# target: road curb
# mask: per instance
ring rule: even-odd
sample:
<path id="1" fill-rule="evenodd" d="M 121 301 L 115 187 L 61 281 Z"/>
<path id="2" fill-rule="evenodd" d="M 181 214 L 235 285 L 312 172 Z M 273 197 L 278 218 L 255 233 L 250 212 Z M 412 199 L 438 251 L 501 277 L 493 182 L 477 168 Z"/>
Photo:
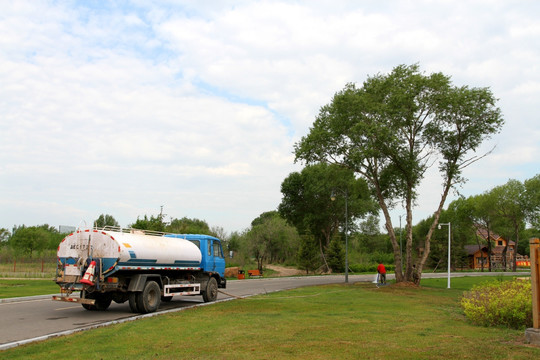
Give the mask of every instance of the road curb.
<path id="1" fill-rule="evenodd" d="M 225 298 L 227 299 L 222 299 L 212 302 L 196 304 L 192 306 L 172 309 L 152 313 L 133 316 L 125 318 L 102 323 L 80 328 L 62 331 L 28 339 L 21 340 L 3 344 L 0 344 L 0 351 L 1 351 L 20 346 L 35 342 L 42 341 L 57 337 L 69 335 L 76 333 L 108 326 L 116 324 L 119 324 L 157 316 L 182 311 L 196 307 L 209 306 L 221 302 L 235 300 L 235 298 Z M 246 298 L 254 295 L 250 295 L 239 297 L 240 298 Z M 45 298 L 45 296 L 37 296 L 32 298 L 40 297 Z"/>

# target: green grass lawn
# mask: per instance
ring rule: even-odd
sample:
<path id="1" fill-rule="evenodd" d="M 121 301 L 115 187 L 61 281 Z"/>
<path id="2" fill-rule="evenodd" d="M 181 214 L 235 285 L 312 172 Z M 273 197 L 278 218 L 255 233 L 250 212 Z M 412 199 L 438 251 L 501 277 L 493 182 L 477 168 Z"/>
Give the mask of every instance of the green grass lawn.
<path id="1" fill-rule="evenodd" d="M 540 349 L 523 344 L 524 331 L 474 326 L 468 323 L 458 304 L 464 289 L 487 280 L 484 278 L 452 278 L 453 289 L 443 289 L 441 279 L 424 279 L 420 289 L 401 286 L 388 286 L 377 289 L 372 283 L 341 284 L 304 288 L 220 303 L 128 323 L 120 324 L 6 350 L 1 354 L 3 359 L 55 359 L 64 357 L 82 359 L 322 359 L 529 359 L 540 359 Z"/>
<path id="2" fill-rule="evenodd" d="M 39 295 L 55 294 L 59 292 L 59 286 L 50 279 L 46 280 L 29 280 L 23 279 L 11 280 L 1 279 L 0 277 L 0 299 L 4 298 L 19 297 Z"/>

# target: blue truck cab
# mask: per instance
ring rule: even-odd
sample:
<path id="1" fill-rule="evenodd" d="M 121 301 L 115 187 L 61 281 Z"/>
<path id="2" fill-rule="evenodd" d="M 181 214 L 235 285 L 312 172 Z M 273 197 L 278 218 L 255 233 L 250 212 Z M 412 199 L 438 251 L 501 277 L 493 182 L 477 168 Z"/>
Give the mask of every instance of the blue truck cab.
<path id="1" fill-rule="evenodd" d="M 205 272 L 219 274 L 220 281 L 218 281 L 218 286 L 224 288 L 225 286 L 225 260 L 220 239 L 209 235 L 193 234 L 166 234 L 165 237 L 181 238 L 189 241 L 196 245 L 200 249 L 202 257 L 200 267 Z"/>

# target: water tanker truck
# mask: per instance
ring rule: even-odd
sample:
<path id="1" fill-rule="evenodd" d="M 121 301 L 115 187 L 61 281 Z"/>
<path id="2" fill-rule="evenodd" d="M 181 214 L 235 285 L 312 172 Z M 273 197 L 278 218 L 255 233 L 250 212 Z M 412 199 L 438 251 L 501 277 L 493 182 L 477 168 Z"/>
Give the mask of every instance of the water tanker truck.
<path id="1" fill-rule="evenodd" d="M 128 301 L 131 311 L 137 313 L 151 313 L 159 308 L 161 301 L 170 301 L 174 295 L 201 295 L 205 303 L 216 300 L 219 288 L 226 288 L 226 280 L 224 276 L 225 262 L 220 239 L 207 235 L 152 233 L 134 229 L 106 228 L 101 229 L 80 229 L 62 239 L 57 252 L 57 268 L 55 281 L 61 288 L 60 296 L 53 296 L 54 300 L 80 303 L 86 310 L 106 310 L 112 302 L 121 303 Z"/>

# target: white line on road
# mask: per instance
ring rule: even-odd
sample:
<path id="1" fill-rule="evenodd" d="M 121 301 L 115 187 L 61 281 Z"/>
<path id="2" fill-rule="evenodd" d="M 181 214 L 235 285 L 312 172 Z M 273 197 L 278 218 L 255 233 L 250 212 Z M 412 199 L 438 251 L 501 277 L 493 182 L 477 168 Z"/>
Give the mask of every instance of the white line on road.
<path id="1" fill-rule="evenodd" d="M 69 306 L 71 307 L 66 307 L 55 309 L 55 311 L 58 311 L 70 309 L 80 308 L 80 306 Z"/>

